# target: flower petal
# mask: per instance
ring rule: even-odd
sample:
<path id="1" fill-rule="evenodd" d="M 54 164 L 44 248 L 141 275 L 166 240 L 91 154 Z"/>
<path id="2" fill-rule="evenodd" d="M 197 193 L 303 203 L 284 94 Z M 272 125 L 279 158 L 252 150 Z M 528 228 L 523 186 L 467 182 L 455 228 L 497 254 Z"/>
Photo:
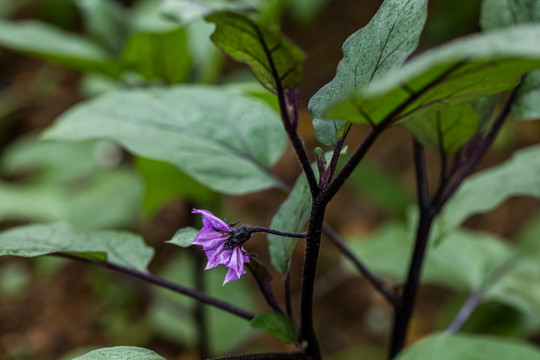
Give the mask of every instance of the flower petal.
<path id="1" fill-rule="evenodd" d="M 208 227 L 207 226 L 211 229 L 213 227 L 220 230 L 225 231 L 230 231 L 231 229 L 229 225 L 225 222 L 214 215 L 210 212 L 206 210 L 193 209 L 191 213 L 198 213 L 202 215 L 204 219 L 202 219 L 204 227 Z"/>

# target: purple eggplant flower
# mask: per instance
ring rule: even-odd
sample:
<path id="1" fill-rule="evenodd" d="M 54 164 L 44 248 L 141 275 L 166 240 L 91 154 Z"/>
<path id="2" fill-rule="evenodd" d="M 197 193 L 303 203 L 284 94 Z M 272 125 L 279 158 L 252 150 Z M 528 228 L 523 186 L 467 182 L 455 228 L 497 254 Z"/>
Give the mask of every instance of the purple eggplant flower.
<path id="1" fill-rule="evenodd" d="M 203 228 L 200 230 L 192 244 L 202 246 L 208 259 L 206 270 L 216 267 L 221 264 L 229 268 L 224 281 L 223 285 L 230 281 L 239 279 L 241 275 L 245 274 L 244 264 L 250 260 L 242 246 L 241 243 L 236 243 L 232 240 L 236 229 L 234 230 L 225 222 L 206 210 L 193 209 L 192 213 L 200 213 L 203 217 Z"/>

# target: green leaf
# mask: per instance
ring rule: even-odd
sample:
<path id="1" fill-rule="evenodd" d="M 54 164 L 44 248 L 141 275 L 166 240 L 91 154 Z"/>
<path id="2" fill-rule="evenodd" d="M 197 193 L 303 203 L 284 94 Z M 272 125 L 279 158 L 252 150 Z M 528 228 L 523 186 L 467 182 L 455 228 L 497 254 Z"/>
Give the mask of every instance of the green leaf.
<path id="1" fill-rule="evenodd" d="M 156 353 L 150 350 L 142 348 L 129 346 L 116 346 L 118 347 L 113 347 L 97 349 L 83 355 L 74 359 L 75 360 L 108 360 L 106 359 L 115 360 L 166 360 Z"/>
<path id="2" fill-rule="evenodd" d="M 199 231 L 199 230 L 196 229 L 192 227 L 188 227 L 180 229 L 173 235 L 173 236 L 171 240 L 167 241 L 167 243 L 169 243 L 182 247 L 189 247 L 194 240 Z"/>
<path id="3" fill-rule="evenodd" d="M 186 31 L 183 27 L 162 33 L 141 32 L 137 33 L 130 37 L 124 50 L 123 57 L 123 61 L 128 69 L 135 71 L 148 80 L 163 80 L 168 83 L 180 83 L 186 81 L 189 75 L 192 63 L 188 48 Z"/>
<path id="4" fill-rule="evenodd" d="M 84 25 L 87 34 L 94 40 L 101 44 L 106 48 L 113 53 L 118 53 L 123 46 L 128 34 L 129 28 L 128 14 L 122 6 L 115 2 L 110 0 L 77 0 L 76 4 L 81 12 Z"/>
<path id="5" fill-rule="evenodd" d="M 237 0 L 232 2 L 229 0 L 164 0 L 161 8 L 162 14 L 168 18 L 173 20 L 182 25 L 199 19 L 214 12 L 227 10 L 232 11 L 237 11 L 254 9 L 258 9 L 268 1 L 266 0 Z"/>
<path id="6" fill-rule="evenodd" d="M 48 221 L 64 220 L 84 229 L 106 228 L 128 226 L 133 223 L 142 195 L 142 184 L 136 173 L 129 168 L 116 165 L 121 160 L 120 149 L 113 144 L 102 141 L 97 142 L 65 143 L 27 139 L 15 143 L 5 151 L 1 164 L 3 173 L 15 176 L 24 176 L 22 181 L 14 183 L 0 182 L 0 219 L 14 219 Z"/>
<path id="7" fill-rule="evenodd" d="M 475 35 L 455 41 L 424 54 L 383 78 L 353 92 L 329 107 L 324 115 L 330 119 L 338 119 L 369 124 L 378 124 L 384 121 L 400 121 L 434 112 L 465 102 L 509 89 L 517 85 L 522 75 L 540 67 L 540 26 L 520 26 L 479 35 Z"/>
<path id="8" fill-rule="evenodd" d="M 452 154 L 459 150 L 476 134 L 479 129 L 479 119 L 478 115 L 472 106 L 468 103 L 458 104 L 458 105 L 411 119 L 405 123 L 407 128 L 412 131 L 416 138 L 423 144 L 427 146 L 436 152 L 447 154 Z"/>
<path id="9" fill-rule="evenodd" d="M 490 30 L 509 27 L 520 24 L 525 24 L 538 22 L 540 19 L 540 3 L 536 0 L 483 0 L 482 5 L 480 23 L 483 30 Z"/>
<path id="10" fill-rule="evenodd" d="M 511 27 L 520 24 L 531 24 L 540 22 L 540 3 L 535 0 L 487 0 L 482 2 L 482 8 L 480 21 L 482 28 L 486 31 L 501 28 Z M 540 71 L 534 71 L 526 77 L 520 90 L 517 98 L 512 108 L 512 114 L 519 119 L 535 119 L 540 118 L 540 106 L 538 106 L 540 99 Z"/>
<path id="11" fill-rule="evenodd" d="M 211 36 L 211 40 L 222 50 L 236 60 L 248 64 L 255 76 L 263 86 L 273 93 L 277 92 L 278 88 L 295 88 L 305 79 L 302 64 L 305 57 L 301 50 L 281 35 L 276 29 L 265 26 L 252 20 L 246 16 L 237 13 L 227 12 L 221 12 L 208 15 L 205 20 L 216 24 L 216 30 Z"/>
<path id="12" fill-rule="evenodd" d="M 170 291 L 163 289 L 156 289 L 153 305 L 149 313 L 149 318 L 156 333 L 163 334 L 166 338 L 175 343 L 180 343 L 191 348 L 195 348 L 197 343 L 197 320 L 193 315 L 193 310 L 197 305 L 197 301 L 185 296 L 180 296 Z M 230 314 L 214 307 L 203 305 L 205 308 L 208 332 L 207 343 L 211 354 L 222 354 L 229 351 L 245 341 L 254 332 L 246 320 Z M 220 267 L 202 273 L 205 286 L 205 291 L 210 295 L 248 310 L 252 310 L 256 308 L 249 282 L 242 279 L 228 283 L 225 287 L 221 285 L 228 269 Z M 162 275 L 169 280 L 191 288 L 195 288 L 195 280 L 194 271 L 202 271 L 205 265 L 194 267 L 195 252 L 200 249 L 193 248 L 192 256 L 182 256 L 171 261 Z M 178 314 L 178 316 L 171 316 L 171 314 Z M 205 254 L 196 254 L 202 256 Z"/>
<path id="13" fill-rule="evenodd" d="M 463 334 L 449 335 L 442 334 L 440 335 L 434 335 L 420 341 L 406 349 L 395 360 L 419 360 L 426 359 L 449 360 L 475 360 L 479 359 L 502 360 L 536 360 L 540 359 L 540 351 L 535 347 L 527 343 L 501 338 L 474 336 L 476 335 L 461 335 Z"/>
<path id="14" fill-rule="evenodd" d="M 437 246 L 430 244 L 422 275 L 422 282 L 446 285 L 460 291 L 472 291 L 480 288 L 495 270 L 514 255 L 515 251 L 501 240 L 489 234 L 463 231 L 455 231 Z M 379 275 L 393 278 L 398 283 L 405 279 L 409 263 L 409 258 L 412 251 L 412 240 L 411 235 L 403 225 L 390 223 L 372 235 L 358 239 L 353 239 L 348 243 L 352 252 L 364 262 L 366 266 Z"/>
<path id="15" fill-rule="evenodd" d="M 216 191 L 231 194 L 244 194 L 280 185 L 268 169 L 279 159 L 285 145 L 285 138 L 280 119 L 274 111 L 262 102 L 237 94 L 228 93 L 219 88 L 196 86 L 179 86 L 174 88 L 125 91 L 109 93 L 81 104 L 64 114 L 47 133 L 45 137 L 78 140 L 93 138 L 107 138 L 117 141 L 133 153 L 148 158 L 172 163 L 196 180 Z"/>
<path id="16" fill-rule="evenodd" d="M 338 130 L 344 125 L 343 121 L 326 122 L 322 120 L 323 114 L 327 107 L 337 100 L 355 89 L 363 87 L 373 80 L 378 79 L 392 70 L 401 66 L 416 47 L 427 16 L 427 0 L 385 0 L 370 23 L 350 36 L 343 45 L 343 57 L 338 66 L 335 78 L 318 91 L 311 99 L 309 103 L 309 109 L 313 117 L 314 126 L 317 138 L 326 145 L 331 145 L 335 143 Z"/>
<path id="17" fill-rule="evenodd" d="M 298 232 L 302 230 L 309 217 L 311 209 L 311 195 L 307 181 L 304 174 L 300 174 L 294 186 L 287 199 L 283 202 L 271 221 L 270 228 L 288 232 Z M 268 234 L 269 249 L 272 265 L 283 274 L 287 273 L 289 269 L 291 256 L 297 243 L 298 239 Z"/>
<path id="18" fill-rule="evenodd" d="M 286 343 L 294 343 L 298 337 L 298 333 L 294 323 L 291 319 L 284 315 L 277 312 L 268 312 L 257 315 L 251 322 L 251 327 L 265 331 L 275 336 Z"/>
<path id="19" fill-rule="evenodd" d="M 113 77 L 117 77 L 120 73 L 120 67 L 109 56 L 105 50 L 84 38 L 71 34 L 52 26 L 35 21 L 14 22 L 5 20 L 0 20 L 0 45 L 8 48 L 17 51 L 63 65 L 77 70 L 86 71 L 94 71 L 101 72 Z"/>
<path id="20" fill-rule="evenodd" d="M 135 163 L 136 167 L 140 174 L 145 185 L 145 190 L 143 202 L 143 211 L 146 216 L 151 216 L 163 206 L 176 199 L 181 199 L 199 203 L 202 202 L 207 203 L 216 198 L 217 194 L 194 180 L 181 171 L 177 167 L 166 162 L 152 160 L 140 157 L 135 157 Z"/>
<path id="21" fill-rule="evenodd" d="M 145 272 L 154 252 L 152 248 L 148 247 L 140 236 L 130 233 L 118 231 L 96 231 L 86 232 L 78 230 L 65 223 L 55 223 L 47 225 L 27 225 L 0 232 L 0 255 L 8 255 L 26 257 L 33 257 L 60 252 L 74 254 L 85 257 L 102 260 L 130 268 Z"/>
<path id="22" fill-rule="evenodd" d="M 540 197 L 540 188 L 538 184 L 538 170 L 540 166 L 540 146 L 533 146 L 516 152 L 511 159 L 500 165 L 483 171 L 468 178 L 444 207 L 436 221 L 434 234 L 438 236 L 449 234 L 465 220 L 475 214 L 483 213 L 495 208 L 509 197 L 519 195 Z"/>

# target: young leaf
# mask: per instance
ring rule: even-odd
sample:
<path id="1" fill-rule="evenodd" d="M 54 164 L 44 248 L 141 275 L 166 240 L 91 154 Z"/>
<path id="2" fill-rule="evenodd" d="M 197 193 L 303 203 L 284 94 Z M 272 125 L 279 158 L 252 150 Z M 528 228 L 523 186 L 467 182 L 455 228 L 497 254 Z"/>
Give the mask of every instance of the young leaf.
<path id="1" fill-rule="evenodd" d="M 173 236 L 171 240 L 167 241 L 167 243 L 169 243 L 182 247 L 187 247 L 191 245 L 199 231 L 199 230 L 196 229 L 192 227 L 184 227 L 186 228 L 179 229 Z"/>
<path id="2" fill-rule="evenodd" d="M 268 169 L 279 159 L 285 145 L 285 138 L 280 119 L 272 109 L 262 102 L 237 94 L 230 93 L 221 89 L 199 86 L 179 86 L 174 88 L 125 91 L 109 93 L 81 104 L 64 114 L 47 133 L 45 137 L 78 140 L 93 138 L 109 138 L 116 141 L 137 155 L 174 164 L 187 174 L 215 191 L 231 194 L 244 194 L 280 185 Z"/>
<path id="3" fill-rule="evenodd" d="M 311 195 L 307 181 L 302 173 L 298 178 L 294 186 L 287 199 L 281 205 L 271 222 L 270 228 L 290 232 L 300 232 L 309 218 L 311 207 Z M 283 274 L 287 273 L 289 269 L 291 256 L 298 240 L 294 238 L 284 237 L 268 234 L 269 249 L 272 265 Z"/>
<path id="4" fill-rule="evenodd" d="M 116 231 L 100 231 L 84 232 L 76 229 L 65 223 L 56 223 L 47 225 L 27 225 L 0 232 L 0 255 L 8 255 L 26 257 L 33 257 L 61 252 L 74 254 L 84 257 L 106 261 L 145 272 L 153 254 L 153 249 L 147 246 L 140 236 L 126 232 Z"/>
<path id="5" fill-rule="evenodd" d="M 465 335 L 461 334 L 451 335 L 440 334 L 429 337 L 417 343 L 406 349 L 395 360 L 417 360 L 422 359 L 455 360 L 478 359 L 478 358 L 494 360 L 536 360 L 540 358 L 540 350 L 528 343 L 502 338 L 483 337 L 475 335 Z"/>
<path id="6" fill-rule="evenodd" d="M 118 347 L 113 347 L 97 349 L 76 358 L 73 360 L 166 360 L 156 353 L 150 350 L 142 348 L 129 346 L 116 346 Z"/>
<path id="7" fill-rule="evenodd" d="M 461 149 L 474 135 L 479 129 L 479 119 L 478 115 L 470 103 L 463 103 L 440 111 L 413 118 L 406 122 L 407 128 L 412 131 L 416 138 L 423 144 L 435 151 L 445 154 L 451 154 Z"/>
<path id="8" fill-rule="evenodd" d="M 540 26 L 519 26 L 461 39 L 422 55 L 381 80 L 375 81 L 363 88 L 349 94 L 344 98 L 328 108 L 324 114 L 326 118 L 371 124 L 378 124 L 382 122 L 400 121 L 438 111 L 451 106 L 509 89 L 517 85 L 522 75 L 540 67 Z"/>
<path id="9" fill-rule="evenodd" d="M 486 212 L 496 207 L 509 197 L 519 195 L 540 197 L 540 188 L 538 184 L 538 170 L 540 166 L 540 146 L 532 146 L 515 153 L 511 159 L 500 165 L 483 171 L 468 178 L 442 210 L 438 218 L 434 232 L 438 235 L 449 234 L 466 219 L 475 214 Z"/>
<path id="10" fill-rule="evenodd" d="M 263 330 L 277 337 L 281 340 L 287 343 L 294 343 L 298 337 L 298 333 L 294 322 L 286 316 L 276 312 L 268 312 L 257 315 L 251 322 L 252 328 Z"/>
<path id="11" fill-rule="evenodd" d="M 111 59 L 105 50 L 84 38 L 66 32 L 62 30 L 46 24 L 35 21 L 15 22 L 4 20 L 0 20 L 0 45 L 8 48 L 17 51 L 57 63 L 61 65 L 83 71 L 95 71 L 103 73 L 113 77 L 120 75 L 120 66 Z"/>
<path id="12" fill-rule="evenodd" d="M 482 7 L 480 23 L 484 31 L 515 26 L 521 24 L 531 24 L 540 22 L 540 3 L 536 0 L 486 0 L 482 2 Z M 519 119 L 535 119 L 540 118 L 540 71 L 534 71 L 526 77 L 520 90 L 517 98 L 512 108 L 512 114 Z"/>
<path id="13" fill-rule="evenodd" d="M 222 50 L 236 60 L 247 64 L 261 84 L 270 91 L 275 93 L 280 89 L 295 88 L 305 79 L 302 64 L 305 56 L 296 46 L 286 39 L 275 29 L 256 22 L 245 16 L 238 13 L 228 12 L 221 12 L 208 15 L 205 20 L 216 24 L 216 30 L 211 36 L 211 40 Z"/>
<path id="14" fill-rule="evenodd" d="M 322 120 L 324 110 L 335 101 L 354 90 L 363 87 L 373 80 L 377 79 L 394 69 L 402 65 L 416 47 L 427 16 L 427 0 L 385 0 L 370 23 L 350 36 L 343 45 L 343 57 L 338 66 L 335 78 L 318 91 L 311 99 L 308 106 L 313 118 L 313 122 L 317 139 L 327 145 L 335 144 L 338 130 L 343 126 L 344 122 L 337 120 L 330 122 Z"/>

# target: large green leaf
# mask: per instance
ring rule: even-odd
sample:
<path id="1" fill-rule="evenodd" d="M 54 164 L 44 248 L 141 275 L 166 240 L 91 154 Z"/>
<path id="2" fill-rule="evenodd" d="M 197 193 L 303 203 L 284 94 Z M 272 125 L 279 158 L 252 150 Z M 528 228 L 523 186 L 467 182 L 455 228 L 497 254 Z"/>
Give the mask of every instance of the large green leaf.
<path id="1" fill-rule="evenodd" d="M 150 89 L 109 93 L 81 104 L 64 114 L 47 133 L 46 137 L 78 140 L 92 138 L 107 138 L 115 140 L 134 153 L 152 159 L 170 162 L 198 181 L 216 191 L 231 194 L 244 194 L 279 185 L 269 169 L 279 158 L 284 148 L 285 138 L 279 117 L 271 108 L 259 101 L 237 94 L 230 93 L 218 88 L 195 86 L 179 86 L 167 89 Z"/>
<path id="2" fill-rule="evenodd" d="M 540 146 L 532 146 L 515 153 L 511 159 L 500 165 L 483 171 L 468 178 L 444 207 L 437 219 L 435 230 L 437 236 L 449 234 L 465 220 L 472 215 L 486 212 L 496 207 L 509 197 L 520 195 L 540 197 L 540 181 L 538 176 L 540 167 Z"/>
<path id="3" fill-rule="evenodd" d="M 536 360 L 540 359 L 540 350 L 530 344 L 509 339 L 458 334 L 454 335 L 448 335 L 443 334 L 431 336 L 422 340 L 406 349 L 395 360 L 422 360 L 426 359 L 449 360 L 476 360 L 480 359 L 501 360 Z"/>
<path id="4" fill-rule="evenodd" d="M 479 129 L 479 119 L 478 115 L 470 103 L 463 103 L 452 107 L 447 108 L 437 112 L 431 113 L 411 119 L 405 123 L 409 130 L 411 130 L 417 139 L 422 143 L 436 152 L 440 152 L 446 154 L 452 154 L 459 150 L 476 134 Z"/>
<path id="5" fill-rule="evenodd" d="M 47 225 L 27 225 L 0 232 L 0 255 L 7 255 L 27 257 L 33 257 L 61 252 L 73 254 L 94 259 L 105 260 L 112 263 L 146 272 L 147 266 L 153 255 L 154 250 L 146 245 L 141 237 L 131 233 L 119 231 L 95 231 L 87 232 L 78 230 L 65 223 L 55 223 Z"/>
<path id="6" fill-rule="evenodd" d="M 338 66 L 335 78 L 318 91 L 311 99 L 309 103 L 309 109 L 313 117 L 314 126 L 317 138 L 327 146 L 335 143 L 338 130 L 344 125 L 343 121 L 326 122 L 322 120 L 324 112 L 329 105 L 350 92 L 366 85 L 370 82 L 381 77 L 402 64 L 416 47 L 427 15 L 427 0 L 385 0 L 370 23 L 350 36 L 343 45 L 343 57 Z"/>
<path id="7" fill-rule="evenodd" d="M 0 20 L 0 45 L 16 51 L 18 51 L 57 63 L 61 65 L 84 71 L 96 71 L 104 73 L 110 76 L 118 76 L 120 73 L 119 65 L 114 62 L 109 56 L 105 50 L 85 38 L 71 34 L 53 26 L 35 21 L 22 21 L 16 22 L 4 20 Z"/>
<path id="8" fill-rule="evenodd" d="M 167 279 L 191 288 L 195 288 L 195 271 L 201 271 L 205 286 L 205 293 L 248 310 L 255 310 L 255 305 L 248 279 L 242 279 L 228 283 L 225 287 L 221 285 L 228 269 L 220 267 L 203 272 L 204 265 L 198 268 L 194 268 L 195 251 L 199 251 L 198 247 L 192 249 L 191 256 L 182 256 L 176 259 L 165 269 L 162 275 Z M 199 320 L 194 317 L 194 311 L 197 301 L 185 296 L 180 296 L 164 289 L 156 289 L 156 294 L 153 305 L 148 315 L 152 325 L 158 333 L 162 334 L 171 341 L 190 347 L 195 347 L 197 342 L 197 324 Z M 246 340 L 253 330 L 246 320 L 230 314 L 214 307 L 205 305 L 208 336 L 207 341 L 210 353 L 216 355 L 225 353 Z"/>
<path id="9" fill-rule="evenodd" d="M 238 13 L 228 12 L 221 12 L 208 15 L 205 20 L 216 24 L 216 30 L 211 36 L 211 40 L 222 50 L 236 60 L 248 64 L 255 76 L 265 88 L 275 93 L 279 87 L 284 88 L 295 88 L 305 79 L 302 64 L 305 55 L 296 46 L 286 39 L 275 29 L 256 22 L 245 16 Z"/>
<path id="10" fill-rule="evenodd" d="M 330 106 L 324 114 L 328 119 L 338 119 L 369 124 L 378 124 L 385 120 L 397 121 L 428 114 L 458 104 L 512 88 L 518 84 L 522 75 L 540 67 L 540 26 L 523 26 L 506 29 L 460 39 L 424 54 L 383 78 L 348 94 L 336 103 Z"/>
<path id="11" fill-rule="evenodd" d="M 150 350 L 142 348 L 129 346 L 116 346 L 118 347 L 113 347 L 97 349 L 89 352 L 84 355 L 78 357 L 73 360 L 165 360 L 165 358 Z"/>
<path id="12" fill-rule="evenodd" d="M 521 24 L 540 23 L 540 3 L 536 0 L 486 0 L 482 2 L 481 20 L 480 18 L 481 25 L 484 30 L 490 30 L 509 27 Z M 540 71 L 535 71 L 527 76 L 521 88 L 512 110 L 513 115 L 520 119 L 540 118 Z"/>
<path id="13" fill-rule="evenodd" d="M 307 181 L 303 173 L 298 178 L 294 186 L 287 199 L 283 202 L 271 221 L 270 228 L 288 232 L 297 232 L 302 230 L 309 217 L 311 209 L 311 195 Z M 291 256 L 297 243 L 298 239 L 268 234 L 269 249 L 272 265 L 281 272 L 285 274 L 289 269 Z"/>

